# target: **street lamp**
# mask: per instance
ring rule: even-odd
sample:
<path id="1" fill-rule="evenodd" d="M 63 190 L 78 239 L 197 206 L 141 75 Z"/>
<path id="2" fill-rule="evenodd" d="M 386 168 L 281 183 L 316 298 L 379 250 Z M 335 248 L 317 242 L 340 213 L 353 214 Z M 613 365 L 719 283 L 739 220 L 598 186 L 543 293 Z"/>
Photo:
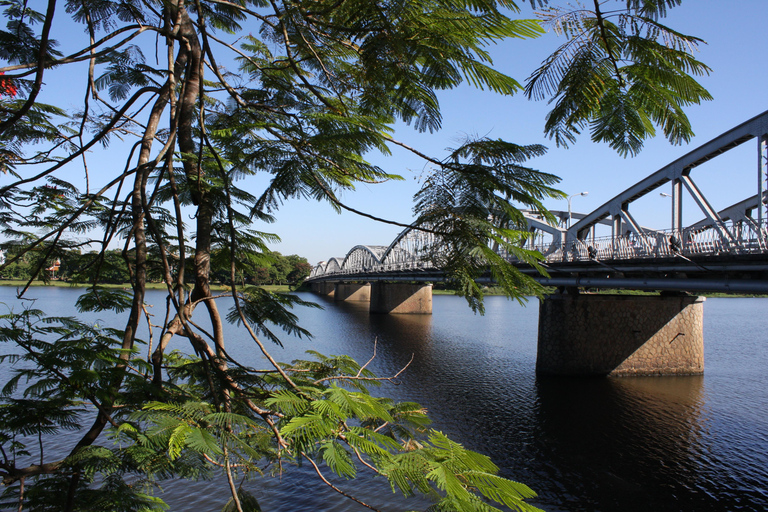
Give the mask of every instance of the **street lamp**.
<path id="1" fill-rule="evenodd" d="M 573 197 L 580 196 L 587 196 L 589 192 L 585 191 L 578 194 L 576 194 L 569 196 L 567 200 L 568 204 L 568 222 L 567 227 L 570 228 L 571 222 L 571 201 Z"/>
<path id="2" fill-rule="evenodd" d="M 673 196 L 667 193 L 661 192 L 660 191 L 660 196 L 665 197 L 670 197 L 670 198 Z"/>

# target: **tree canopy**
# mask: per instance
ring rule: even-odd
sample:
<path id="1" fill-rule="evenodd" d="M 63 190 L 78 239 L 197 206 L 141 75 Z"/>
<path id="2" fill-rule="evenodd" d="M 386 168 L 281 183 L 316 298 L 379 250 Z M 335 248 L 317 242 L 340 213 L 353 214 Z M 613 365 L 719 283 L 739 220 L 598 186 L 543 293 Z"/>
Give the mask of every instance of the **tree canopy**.
<path id="1" fill-rule="evenodd" d="M 526 166 L 546 148 L 486 138 L 467 139 L 446 155 L 428 155 L 396 138 L 396 123 L 432 133 L 442 127 L 438 92 L 466 83 L 504 96 L 522 92 L 556 102 L 545 129 L 560 144 L 573 141 L 583 127 L 624 154 L 634 154 L 658 124 L 673 143 L 686 140 L 693 133 L 681 108 L 709 97 L 690 75 L 709 71 L 690 54 L 698 40 L 665 27 L 659 20 L 680 0 L 630 0 L 614 2 L 619 13 L 603 11 L 605 2 L 594 1 L 594 10 L 543 11 L 544 20 L 519 16 L 521 6 L 510 0 L 193 0 L 49 0 L 41 11 L 22 0 L 1 3 L 6 26 L 0 33 L 0 223 L 6 257 L 0 271 L 9 271 L 23 261 L 32 280 L 57 260 L 73 262 L 68 270 L 90 285 L 78 302 L 78 309 L 123 313 L 124 328 L 101 328 L 73 318 L 53 318 L 31 307 L 2 316 L 3 363 L 16 363 L 3 389 L 0 410 L 0 474 L 4 482 L 3 504 L 22 510 L 163 510 L 150 483 L 173 477 L 195 479 L 219 470 L 227 477 L 231 498 L 226 510 L 257 510 L 253 497 L 238 489 L 237 479 L 300 462 L 349 478 L 367 470 L 389 481 L 394 491 L 434 497 L 433 510 L 536 510 L 526 500 L 535 495 L 527 486 L 498 477 L 495 464 L 431 429 L 421 406 L 379 398 L 368 390 L 386 380 L 346 356 L 311 353 L 307 360 L 277 364 L 265 342 L 281 343 L 281 332 L 307 337 L 290 308 L 309 305 L 293 295 L 278 295 L 243 283 L 242 275 L 256 275 L 276 258 L 266 247 L 279 238 L 267 230 L 276 212 L 290 198 L 323 201 L 336 210 L 349 209 L 339 192 L 401 177 L 370 163 L 367 155 L 401 146 L 422 158 L 430 170 L 414 200 L 415 228 L 432 232 L 449 251 L 442 265 L 473 307 L 482 310 L 482 293 L 474 279 L 489 269 L 511 298 L 542 291 L 491 247 L 540 269 L 538 252 L 524 249 L 521 207 L 547 214 L 542 200 L 560 196 L 557 176 Z M 569 38 L 524 85 L 493 67 L 488 47 L 503 39 L 538 37 L 548 22 Z M 167 285 L 167 311 L 155 341 L 138 339 L 149 279 L 159 279 Z M 261 370 L 229 357 L 223 323 L 234 322 L 270 364 Z M 79 439 L 67 457 L 49 459 L 44 444 L 75 431 Z M 101 288 L 113 271 L 129 273 L 130 291 Z M 82 81 L 79 99 L 49 92 L 57 83 Z M 212 293 L 212 281 L 227 281 L 229 293 Z M 192 316 L 203 314 L 213 328 L 202 330 Z"/>

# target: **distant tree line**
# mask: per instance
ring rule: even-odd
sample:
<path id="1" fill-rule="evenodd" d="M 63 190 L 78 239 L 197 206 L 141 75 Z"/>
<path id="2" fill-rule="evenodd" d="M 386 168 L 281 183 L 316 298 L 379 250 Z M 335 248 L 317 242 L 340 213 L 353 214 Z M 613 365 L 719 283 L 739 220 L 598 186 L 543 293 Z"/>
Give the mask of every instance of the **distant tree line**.
<path id="1" fill-rule="evenodd" d="M 264 253 L 258 264 L 253 265 L 250 269 L 245 269 L 238 272 L 238 280 L 243 284 L 268 285 L 283 285 L 298 286 L 310 274 L 312 267 L 304 257 L 293 255 L 283 256 L 280 252 L 271 252 Z M 212 280 L 222 283 L 229 283 L 230 273 L 228 268 L 212 271 Z"/>
<path id="2" fill-rule="evenodd" d="M 48 258 L 43 261 L 43 254 L 31 251 L 24 253 L 22 257 L 4 267 L 0 273 L 0 279 L 13 280 L 30 280 L 34 275 L 36 280 L 54 279 L 72 282 L 89 282 L 88 276 L 98 267 L 98 280 L 100 284 L 121 284 L 131 282 L 127 262 L 133 263 L 135 257 L 132 250 L 123 254 L 122 249 L 106 250 L 101 254 L 94 252 L 68 251 L 53 258 Z M 310 274 L 312 267 L 305 258 L 297 255 L 284 256 L 278 252 L 268 251 L 258 255 L 259 257 L 238 269 L 237 280 L 239 284 L 270 285 L 284 285 L 297 286 Z M 230 268 L 213 266 L 212 281 L 219 284 L 228 284 L 230 279 Z M 150 281 L 162 281 L 162 267 L 158 257 L 154 265 L 150 258 L 148 277 Z M 17 252 L 11 246 L 4 251 L 5 258 L 11 260 Z"/>

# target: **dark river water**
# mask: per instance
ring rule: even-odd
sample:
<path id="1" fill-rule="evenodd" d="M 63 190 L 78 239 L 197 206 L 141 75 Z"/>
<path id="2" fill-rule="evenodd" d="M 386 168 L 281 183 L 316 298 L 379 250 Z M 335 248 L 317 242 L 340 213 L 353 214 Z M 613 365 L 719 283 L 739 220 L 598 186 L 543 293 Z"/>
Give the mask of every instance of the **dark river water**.
<path id="1" fill-rule="evenodd" d="M 414 357 L 399 383 L 380 391 L 398 399 L 418 401 L 429 409 L 435 427 L 475 450 L 491 456 L 506 477 L 529 484 L 540 496 L 532 503 L 547 511 L 768 511 L 768 300 L 743 298 L 709 299 L 704 304 L 705 375 L 700 377 L 660 377 L 605 379 L 570 379 L 536 378 L 535 369 L 538 304 L 534 299 L 525 308 L 498 296 L 486 298 L 486 316 L 475 316 L 460 297 L 434 296 L 434 315 L 368 315 L 366 304 L 334 303 L 308 293 L 301 297 L 320 303 L 325 310 L 298 310 L 301 324 L 316 336 L 310 341 L 284 337 L 285 348 L 274 347 L 273 355 L 283 362 L 302 357 L 308 348 L 326 354 L 348 354 L 360 361 L 368 360 L 378 339 L 378 354 L 371 367 L 381 376 L 396 373 Z M 332 492 L 304 467 L 279 477 L 247 481 L 244 487 L 257 496 L 265 512 L 356 511 L 368 510 Z M 202 482 L 166 482 L 162 496 L 174 511 L 220 511 L 228 495 L 222 480 Z M 379 480 L 340 481 L 340 486 L 382 510 L 398 512 L 426 508 L 426 503 L 402 500 Z M 36 306 L 56 314 L 72 314 L 78 290 L 41 287 L 30 292 L 41 299 Z M 228 347 L 232 356 L 256 365 L 261 357 L 250 342 L 233 330 Z M 0 302 L 13 305 L 12 290 L 0 288 Z M 161 308 L 165 294 L 153 291 L 148 300 Z M 100 321 L 110 324 L 113 320 L 101 313 Z"/>

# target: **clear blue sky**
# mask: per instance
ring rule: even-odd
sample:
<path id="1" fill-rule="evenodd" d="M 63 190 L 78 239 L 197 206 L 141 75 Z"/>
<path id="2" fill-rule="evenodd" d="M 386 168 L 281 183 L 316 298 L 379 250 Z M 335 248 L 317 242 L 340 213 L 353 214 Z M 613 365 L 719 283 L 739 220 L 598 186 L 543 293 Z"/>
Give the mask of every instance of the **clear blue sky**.
<path id="1" fill-rule="evenodd" d="M 768 82 L 768 67 L 760 57 L 768 42 L 768 32 L 764 28 L 766 0 L 688 0 L 673 10 L 665 23 L 682 32 L 700 37 L 709 44 L 700 47 L 699 58 L 713 69 L 712 74 L 699 80 L 713 95 L 715 100 L 687 109 L 696 135 L 688 146 L 672 146 L 662 136 L 648 142 L 642 153 L 634 158 L 623 159 L 605 145 L 595 145 L 584 136 L 568 150 L 560 149 L 542 135 L 547 102 L 530 102 L 522 95 L 503 97 L 465 87 L 440 95 L 444 118 L 443 129 L 436 134 L 417 134 L 407 127 L 397 130 L 399 138 L 434 155 L 443 156 L 447 147 L 454 147 L 463 134 L 479 134 L 523 144 L 542 143 L 551 149 L 546 156 L 531 162 L 530 166 L 561 176 L 560 189 L 571 195 L 588 190 L 589 195 L 572 199 L 573 211 L 589 212 L 649 174 L 730 128 L 768 109 L 765 87 Z M 286 204 L 277 216 L 278 222 L 265 228 L 279 234 L 283 242 L 273 248 L 285 254 L 295 253 L 307 257 L 312 264 L 336 256 L 343 256 L 355 245 L 388 245 L 401 229 L 347 213 L 337 214 L 327 205 L 295 200 Z M 343 200 L 354 207 L 379 216 L 407 223 L 412 220 L 412 196 L 418 188 L 417 178 L 424 169 L 424 163 L 397 149 L 393 157 L 371 159 L 390 172 L 402 175 L 406 181 L 372 185 L 360 185 L 356 191 L 344 194 Z M 756 193 L 756 149 L 754 143 L 745 145 L 697 169 L 692 176 L 716 209 L 723 208 Z M 494 49 L 495 66 L 522 82 L 562 40 L 553 33 L 533 41 L 511 40 Z M 670 223 L 670 200 L 655 193 L 632 205 L 632 213 L 642 225 L 659 229 L 668 228 Z M 694 222 L 703 217 L 690 201 L 685 202 L 684 222 Z M 566 200 L 547 202 L 549 209 L 567 210 Z"/>
<path id="2" fill-rule="evenodd" d="M 557 148 L 543 136 L 544 118 L 548 110 L 546 102 L 530 102 L 521 94 L 509 98 L 465 87 L 440 94 L 444 121 L 442 130 L 435 134 L 420 134 L 405 126 L 398 129 L 397 138 L 439 159 L 466 134 L 490 136 L 521 144 L 542 143 L 550 148 L 548 155 L 530 162 L 530 166 L 561 176 L 560 189 L 571 195 L 588 190 L 589 196 L 573 198 L 573 211 L 589 212 L 636 182 L 699 145 L 768 108 L 765 86 L 768 81 L 768 67 L 762 57 L 768 38 L 764 25 L 768 0 L 684 0 L 683 5 L 672 10 L 665 23 L 682 32 L 698 36 L 709 44 L 700 47 L 699 58 L 714 70 L 710 76 L 700 78 L 715 100 L 687 109 L 696 134 L 689 146 L 671 146 L 662 137 L 648 142 L 642 154 L 629 160 L 618 156 L 607 145 L 594 145 L 584 136 L 568 150 Z M 401 229 L 347 213 L 336 214 L 328 204 L 294 200 L 287 202 L 277 214 L 277 223 L 253 228 L 279 234 L 283 242 L 272 247 L 282 253 L 303 255 L 313 264 L 334 256 L 344 256 L 355 244 L 388 245 Z M 369 158 L 389 172 L 402 175 L 405 181 L 359 186 L 356 191 L 344 193 L 342 199 L 352 207 L 383 217 L 405 223 L 412 222 L 412 197 L 418 188 L 417 178 L 424 169 L 424 162 L 395 147 L 393 156 L 386 158 L 369 154 Z M 748 144 L 697 169 L 692 176 L 716 209 L 721 209 L 755 193 L 756 181 L 755 144 Z M 492 49 L 496 66 L 522 83 L 546 56 L 564 41 L 552 33 L 535 40 L 510 40 Z M 49 72 L 41 99 L 81 109 L 85 70 L 80 75 L 61 77 Z M 660 229 L 669 227 L 670 200 L 653 193 L 632 206 L 633 215 L 644 226 Z M 102 155 L 94 154 L 89 164 L 93 183 L 114 175 L 113 165 L 123 166 L 125 149 L 115 143 Z M 82 37 L 82 29 L 64 25 L 53 35 L 66 47 Z M 683 221 L 692 223 L 703 217 L 688 201 Z M 566 200 L 547 202 L 549 209 L 567 210 Z M 82 178 L 82 168 L 75 165 L 72 171 L 73 180 Z M 531 17 L 531 8 L 525 5 L 521 17 Z M 258 195 L 258 181 L 252 191 Z M 0 176 L 0 184 L 10 177 Z"/>

